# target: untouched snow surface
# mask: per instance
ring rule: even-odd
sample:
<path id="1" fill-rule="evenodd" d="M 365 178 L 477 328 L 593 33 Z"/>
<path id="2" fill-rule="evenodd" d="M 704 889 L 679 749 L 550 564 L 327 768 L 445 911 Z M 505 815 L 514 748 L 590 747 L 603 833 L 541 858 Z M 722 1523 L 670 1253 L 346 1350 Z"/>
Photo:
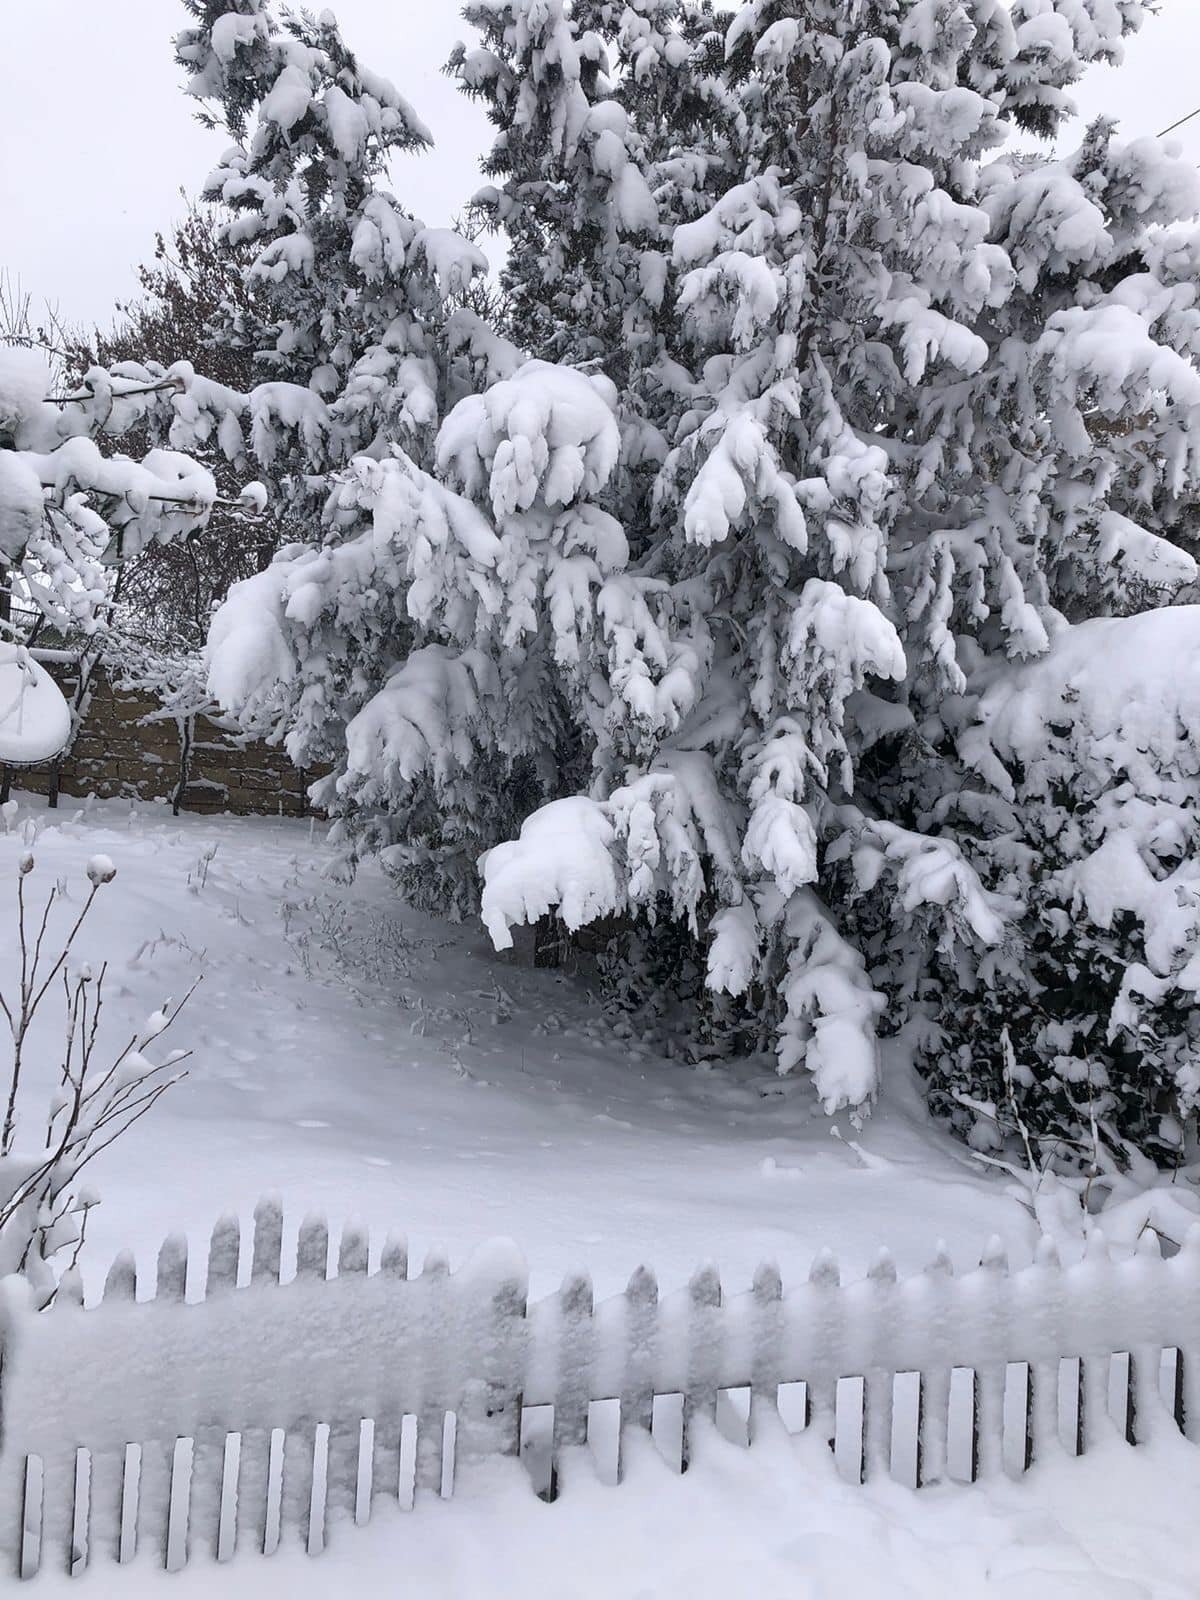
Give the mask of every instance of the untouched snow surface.
<path id="1" fill-rule="evenodd" d="M 641 1262 L 655 1267 L 663 1289 L 679 1286 L 702 1260 L 715 1260 L 729 1289 L 745 1288 L 762 1259 L 776 1259 L 788 1284 L 828 1245 L 854 1277 L 888 1244 L 903 1272 L 926 1264 L 943 1236 L 960 1268 L 976 1263 L 989 1235 L 1001 1233 L 1016 1260 L 1030 1255 L 1028 1216 L 960 1147 L 931 1128 L 904 1073 L 885 1069 L 884 1103 L 862 1131 L 822 1113 L 807 1080 L 777 1078 L 772 1062 L 707 1072 L 665 1061 L 614 1035 L 579 980 L 522 967 L 492 952 L 482 928 L 453 928 L 407 911 L 377 868 L 365 868 L 352 888 L 327 877 L 335 858 L 307 822 L 170 816 L 165 807 L 110 802 L 49 812 L 42 800 L 20 794 L 18 818 L 0 838 L 0 909 L 31 825 L 37 866 L 26 887 L 33 905 L 60 876 L 77 905 L 86 887 L 86 862 L 101 850 L 118 872 L 99 897 L 76 954 L 96 965 L 106 958 L 110 1038 L 123 1042 L 162 1001 L 203 980 L 166 1043 L 194 1050 L 186 1079 L 89 1171 L 103 1203 L 91 1214 L 84 1280 L 95 1291 L 115 1251 L 132 1247 L 146 1270 L 167 1231 L 186 1230 L 199 1250 L 218 1215 L 278 1192 L 295 1229 L 306 1210 L 408 1232 L 414 1263 L 434 1244 L 458 1261 L 488 1236 L 512 1236 L 529 1259 L 534 1296 L 554 1290 L 567 1268 L 588 1267 L 599 1295 L 617 1291 Z M 0 946 L 12 958 L 7 911 Z M 52 1061 L 58 1042 L 46 1028 L 46 1053 Z"/>

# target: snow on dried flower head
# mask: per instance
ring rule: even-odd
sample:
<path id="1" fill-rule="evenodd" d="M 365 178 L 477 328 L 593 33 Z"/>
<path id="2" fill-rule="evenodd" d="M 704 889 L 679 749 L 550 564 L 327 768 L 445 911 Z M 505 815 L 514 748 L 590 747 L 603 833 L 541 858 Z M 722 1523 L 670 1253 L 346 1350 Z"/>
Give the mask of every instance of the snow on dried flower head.
<path id="1" fill-rule="evenodd" d="M 96 888 L 111 881 L 116 876 L 116 868 L 112 861 L 106 854 L 95 854 L 88 860 L 86 871 L 89 879 Z"/>

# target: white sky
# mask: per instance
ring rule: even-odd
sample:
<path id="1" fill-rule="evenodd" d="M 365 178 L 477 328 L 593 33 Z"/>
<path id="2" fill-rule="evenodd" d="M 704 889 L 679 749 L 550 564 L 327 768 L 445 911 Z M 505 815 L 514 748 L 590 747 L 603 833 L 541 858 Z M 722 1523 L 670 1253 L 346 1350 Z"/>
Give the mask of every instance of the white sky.
<path id="1" fill-rule="evenodd" d="M 0 266 L 17 275 L 36 302 L 54 303 L 68 320 L 107 323 L 115 300 L 135 290 L 134 266 L 151 255 L 155 232 L 181 213 L 180 187 L 195 193 L 225 145 L 221 134 L 208 134 L 195 123 L 172 56 L 170 37 L 188 19 L 173 0 L 4 0 L 0 44 Z M 392 78 L 434 132 L 435 150 L 394 164 L 392 186 L 408 207 L 430 223 L 447 223 L 480 181 L 476 164 L 490 131 L 480 109 L 464 100 L 439 71 L 455 39 L 467 32 L 456 0 L 331 0 L 347 40 L 373 68 Z M 1106 112 L 1120 118 L 1126 134 L 1154 133 L 1200 105 L 1200 0 L 1163 0 L 1161 13 L 1130 46 L 1122 69 L 1094 69 L 1078 95 L 1085 116 Z M 1200 165 L 1199 116 L 1174 136 Z"/>

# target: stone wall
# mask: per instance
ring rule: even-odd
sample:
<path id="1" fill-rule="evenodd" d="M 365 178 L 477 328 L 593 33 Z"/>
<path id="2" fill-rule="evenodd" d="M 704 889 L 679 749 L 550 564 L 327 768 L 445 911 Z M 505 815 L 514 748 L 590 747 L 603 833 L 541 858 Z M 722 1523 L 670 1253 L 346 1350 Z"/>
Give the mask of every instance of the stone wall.
<path id="1" fill-rule="evenodd" d="M 244 739 L 201 715 L 185 723 L 164 715 L 157 701 L 147 694 L 114 687 L 101 669 L 92 678 L 84 721 L 67 756 L 59 764 L 11 770 L 12 786 L 46 795 L 54 790 L 71 797 L 158 799 L 177 804 L 180 810 L 209 813 L 303 816 L 310 813 L 305 790 L 313 775 L 300 772 L 279 750 Z M 70 700 L 77 688 L 77 670 L 69 663 L 45 662 Z"/>

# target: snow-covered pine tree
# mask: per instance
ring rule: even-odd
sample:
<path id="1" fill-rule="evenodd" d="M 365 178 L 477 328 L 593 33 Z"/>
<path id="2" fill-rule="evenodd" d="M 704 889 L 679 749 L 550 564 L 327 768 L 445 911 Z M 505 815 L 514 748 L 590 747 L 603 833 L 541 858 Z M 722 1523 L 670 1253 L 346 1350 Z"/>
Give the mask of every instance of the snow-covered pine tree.
<path id="1" fill-rule="evenodd" d="M 175 49 L 206 121 L 224 126 L 237 141 L 206 182 L 204 198 L 224 208 L 228 240 L 257 247 L 247 275 L 257 291 L 249 302 L 231 307 L 228 324 L 216 331 L 230 344 L 250 350 L 262 382 L 242 396 L 196 381 L 177 410 L 176 431 L 216 432 L 227 454 L 252 456 L 266 472 L 275 496 L 309 527 L 318 521 L 327 491 L 325 475 L 363 451 L 381 455 L 393 441 L 426 460 L 452 375 L 442 347 L 447 301 L 463 295 L 487 264 L 480 252 L 452 230 L 424 228 L 381 184 L 393 153 L 424 149 L 431 136 L 394 85 L 363 67 L 345 45 L 331 13 L 283 12 L 281 22 L 269 0 L 183 0 L 197 25 L 178 34 Z"/>
<path id="2" fill-rule="evenodd" d="M 176 407 L 175 438 L 219 437 L 228 452 L 253 458 L 307 532 L 263 573 L 233 588 L 210 634 L 210 687 L 247 724 L 280 733 L 297 763 L 332 765 L 317 794 L 355 850 L 382 849 L 410 895 L 457 911 L 478 903 L 476 857 L 546 798 L 578 785 L 581 739 L 557 676 L 548 610 L 573 615 L 572 585 L 586 587 L 590 562 L 606 571 L 622 556 L 620 531 L 595 503 L 617 459 L 611 384 L 527 363 L 470 308 L 472 283 L 486 262 L 458 232 L 422 226 L 380 187 L 387 152 L 427 142 L 427 135 L 397 91 L 350 55 L 329 15 L 287 18 L 282 29 L 261 0 L 190 5 L 200 24 L 176 41 L 195 93 L 214 106 L 239 142 L 210 182 L 208 196 L 231 209 L 230 238 L 262 241 L 251 271 L 273 315 L 229 330 L 262 350 L 264 383 L 241 395 L 191 376 Z"/>
<path id="3" fill-rule="evenodd" d="M 708 986 L 735 995 L 774 1028 L 780 1070 L 806 1065 L 827 1108 L 868 1103 L 878 1082 L 877 1019 L 885 1007 L 932 1063 L 963 992 L 985 996 L 1002 961 L 1021 968 L 1022 895 L 1031 861 L 1014 812 L 964 769 L 956 741 L 1005 663 L 1045 653 L 1071 617 L 1146 603 L 1145 582 L 1177 586 L 1193 566 L 1162 533 L 1196 491 L 1194 267 L 1183 240 L 1164 246 L 1156 226 L 1195 209 L 1194 175 L 1145 140 L 1121 147 L 1097 129 L 1074 160 L 995 154 L 1013 132 L 1053 135 L 1070 108 L 1069 89 L 1091 62 L 1115 60 L 1144 7 L 1045 0 L 748 0 L 726 35 L 728 74 L 749 126 L 747 174 L 699 220 L 675 228 L 674 253 L 695 388 L 657 482 L 654 526 L 637 563 L 599 588 L 594 671 L 604 708 L 590 794 L 541 811 L 485 861 L 484 917 L 501 945 L 511 924 L 556 908 L 571 927 L 610 914 L 674 919 L 706 953 Z M 994 1035 L 979 1041 L 973 1071 L 1003 1082 L 1003 1051 Z"/>
<path id="4" fill-rule="evenodd" d="M 654 476 L 669 447 L 663 428 L 679 409 L 679 383 L 689 381 L 677 358 L 680 333 L 671 244 L 676 225 L 701 213 L 731 183 L 739 164 L 740 112 L 719 76 L 718 22 L 707 0 L 551 0 L 478 0 L 463 12 L 483 36 L 476 47 L 457 46 L 448 68 L 468 95 L 484 103 L 497 134 L 482 166 L 493 181 L 473 196 L 472 211 L 507 238 L 508 252 L 502 275 L 506 331 L 539 359 L 568 362 L 601 371 L 615 382 L 623 451 L 605 501 L 635 543 L 649 523 L 648 500 Z"/>
<path id="5" fill-rule="evenodd" d="M 615 474 L 631 372 L 618 385 L 561 366 L 523 365 L 476 324 L 464 346 L 484 358 L 424 452 L 408 437 L 355 463 L 335 482 L 323 544 L 296 553 L 233 598 L 214 632 L 214 681 L 244 714 L 280 708 L 295 749 L 313 748 L 313 728 L 347 749 L 328 793 L 400 865 L 446 868 L 464 904 L 464 864 L 509 818 L 521 836 L 484 860 L 483 917 L 500 945 L 514 924 L 556 911 L 571 928 L 615 914 L 689 943 L 710 988 L 774 1043 L 781 1072 L 804 1065 L 828 1109 L 869 1104 L 878 1084 L 879 1019 L 885 1011 L 933 1073 L 938 1101 L 980 1126 L 1057 1052 L 1079 1055 L 1073 1008 L 1091 1003 L 1065 976 L 1066 1015 L 1033 1040 L 1033 1063 L 1005 1041 L 1005 985 L 1051 986 L 1032 956 L 1063 908 L 1036 902 L 1040 806 L 1061 814 L 1073 760 L 1028 781 L 1021 739 L 988 724 L 1026 660 L 1056 656 L 1106 611 L 1155 627 L 1154 612 L 1135 614 L 1189 581 L 1187 538 L 1198 466 L 1194 235 L 1170 222 L 1195 210 L 1194 177 L 1167 152 L 1097 127 L 1074 158 L 997 154 L 1013 133 L 1052 135 L 1070 108 L 1069 88 L 1093 61 L 1115 60 L 1143 8 L 1090 0 L 749 0 L 726 34 L 723 95 L 736 103 L 740 182 L 714 181 L 713 203 L 685 222 L 649 180 L 660 236 L 633 240 L 652 253 L 670 229 L 663 321 L 674 331 L 655 358 L 670 398 L 657 425 L 665 446 L 645 520 L 623 529 L 610 512 L 635 503 Z M 623 82 L 553 0 L 477 7 L 492 57 L 456 65 L 507 111 L 556 137 L 559 181 L 567 126 L 611 130 L 614 85 Z M 494 198 L 518 197 L 526 247 L 514 250 L 510 287 L 554 306 L 547 324 L 529 325 L 548 348 L 590 362 L 571 302 L 545 296 L 547 250 L 571 236 L 558 284 L 589 260 L 579 219 L 601 200 L 602 178 L 644 161 L 650 117 L 621 100 L 619 152 L 599 173 L 581 130 L 574 147 L 588 162 L 573 175 L 585 212 L 554 213 L 531 142 Z M 628 242 L 596 227 L 601 306 L 629 306 Z M 1098 902 L 1090 922 L 1110 941 L 1114 985 L 1140 957 Z M 1091 771 L 1079 793 L 1102 820 L 1079 848 L 1104 842 L 1112 798 Z M 704 140 L 680 139 L 696 194 L 705 187 Z M 973 1006 L 979 1032 L 963 1055 L 943 1050 Z M 729 119 L 722 117 L 714 170 L 728 172 Z M 611 27 L 616 8 L 587 6 L 579 14 Z M 1163 783 L 1188 769 L 1163 750 Z M 1113 1096 L 1117 1133 L 1134 1094 Z"/>

